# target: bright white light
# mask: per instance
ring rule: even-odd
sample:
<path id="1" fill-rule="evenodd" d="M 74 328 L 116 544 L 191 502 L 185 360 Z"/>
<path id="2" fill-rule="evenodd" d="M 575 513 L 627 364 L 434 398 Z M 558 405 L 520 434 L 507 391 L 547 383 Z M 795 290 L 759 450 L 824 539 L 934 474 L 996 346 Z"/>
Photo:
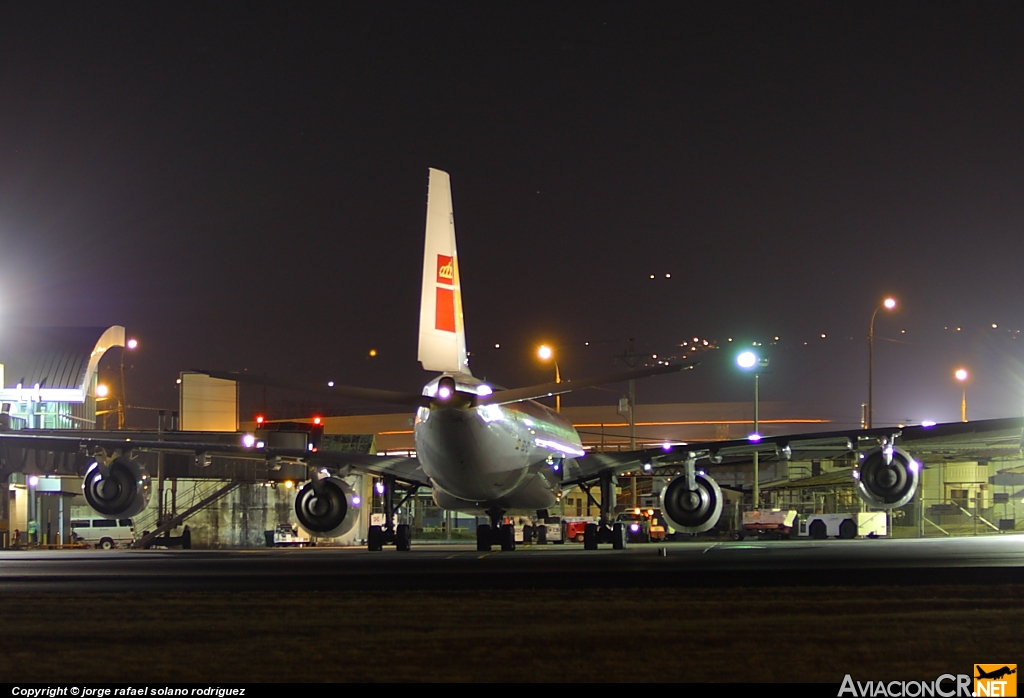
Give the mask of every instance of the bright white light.
<path id="1" fill-rule="evenodd" d="M 923 420 L 921 424 L 921 426 L 926 427 L 931 427 L 936 425 L 936 422 L 933 420 Z"/>
<path id="2" fill-rule="evenodd" d="M 737 363 L 741 368 L 746 369 L 752 368 L 758 360 L 756 356 L 752 351 L 747 351 L 740 354 L 737 358 Z"/>
<path id="3" fill-rule="evenodd" d="M 335 384 L 333 380 L 327 382 L 328 387 L 334 387 Z"/>
<path id="4" fill-rule="evenodd" d="M 441 386 L 438 391 L 438 395 L 441 400 L 446 400 L 451 397 L 452 391 L 446 386 Z"/>
<path id="5" fill-rule="evenodd" d="M 384 486 L 383 482 L 379 481 L 378 481 L 375 486 L 376 491 L 379 495 L 383 495 L 384 493 Z"/>
<path id="6" fill-rule="evenodd" d="M 477 408 L 478 413 L 485 423 L 489 423 L 502 420 L 502 408 L 498 405 L 483 405 Z"/>
<path id="7" fill-rule="evenodd" d="M 670 443 L 666 441 L 662 445 L 662 449 L 667 452 L 671 450 L 672 446 Z"/>
<path id="8" fill-rule="evenodd" d="M 96 397 L 105 397 L 108 395 L 109 391 L 108 387 L 104 384 L 100 384 L 96 386 Z"/>
<path id="9" fill-rule="evenodd" d="M 133 350 L 138 347 L 138 343 L 136 339 L 129 339 L 126 345 L 128 349 Z"/>
<path id="10" fill-rule="evenodd" d="M 884 300 L 883 304 L 886 309 L 892 310 L 896 305 L 896 300 L 890 297 Z"/>
<path id="11" fill-rule="evenodd" d="M 354 496 L 351 498 L 351 502 L 353 506 L 359 506 L 361 503 L 361 498 L 358 496 Z"/>
<path id="12" fill-rule="evenodd" d="M 487 396 L 492 394 L 493 390 L 489 385 L 485 384 L 480 384 L 477 388 L 477 392 L 478 396 Z"/>
<path id="13" fill-rule="evenodd" d="M 553 356 L 553 352 L 551 348 L 546 345 L 541 345 L 538 350 L 538 357 L 545 361 L 549 360 Z"/>
<path id="14" fill-rule="evenodd" d="M 753 433 L 748 436 L 748 440 L 752 442 L 758 442 L 762 439 L 761 435 L 755 432 L 756 433 Z"/>
<path id="15" fill-rule="evenodd" d="M 956 371 L 955 374 L 956 379 L 960 381 L 965 381 L 968 377 L 968 372 L 964 369 L 961 368 Z"/>
<path id="16" fill-rule="evenodd" d="M 920 463 L 915 460 L 911 460 L 909 466 L 912 473 L 918 473 L 920 469 Z"/>
<path id="17" fill-rule="evenodd" d="M 635 533 L 639 531 L 640 529 L 640 525 L 636 523 L 634 523 L 630 525 L 630 530 Z"/>
<path id="18" fill-rule="evenodd" d="M 250 434 L 245 434 L 243 437 L 243 443 L 244 447 L 248 448 L 252 448 L 255 443 L 255 437 Z"/>
<path id="19" fill-rule="evenodd" d="M 34 475 L 29 478 L 29 482 L 30 486 L 35 487 L 37 486 L 39 482 L 39 478 Z"/>

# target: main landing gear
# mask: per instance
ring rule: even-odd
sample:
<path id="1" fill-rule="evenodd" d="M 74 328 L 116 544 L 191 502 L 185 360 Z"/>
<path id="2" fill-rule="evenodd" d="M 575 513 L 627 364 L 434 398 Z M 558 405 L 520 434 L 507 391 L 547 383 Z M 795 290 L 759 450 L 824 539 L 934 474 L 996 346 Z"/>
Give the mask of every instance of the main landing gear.
<path id="1" fill-rule="evenodd" d="M 414 486 L 410 487 L 398 504 L 394 504 L 394 495 L 397 490 L 396 481 L 393 476 L 386 475 L 381 479 L 384 490 L 382 494 L 385 518 L 385 526 L 371 525 L 368 530 L 367 539 L 367 550 L 372 551 L 381 551 L 385 545 L 395 545 L 397 550 L 407 552 L 411 550 L 411 527 L 407 524 L 394 524 L 396 510 L 400 509 L 417 491 L 418 487 Z"/>
<path id="2" fill-rule="evenodd" d="M 494 545 L 500 545 L 502 551 L 515 551 L 515 528 L 513 524 L 502 524 L 505 510 L 491 509 L 486 512 L 490 520 L 490 524 L 482 524 L 477 527 L 477 550 L 481 552 L 489 552 Z"/>
<path id="3" fill-rule="evenodd" d="M 611 473 L 601 473 L 598 483 L 601 493 L 601 502 L 597 502 L 592 495 L 590 490 L 594 483 L 585 483 L 581 486 L 591 504 L 600 508 L 600 522 L 596 524 L 586 524 L 584 531 L 584 550 L 597 550 L 599 544 L 611 544 L 614 550 L 621 550 L 626 548 L 626 524 L 619 522 L 612 522 L 616 497 L 617 477 Z"/>

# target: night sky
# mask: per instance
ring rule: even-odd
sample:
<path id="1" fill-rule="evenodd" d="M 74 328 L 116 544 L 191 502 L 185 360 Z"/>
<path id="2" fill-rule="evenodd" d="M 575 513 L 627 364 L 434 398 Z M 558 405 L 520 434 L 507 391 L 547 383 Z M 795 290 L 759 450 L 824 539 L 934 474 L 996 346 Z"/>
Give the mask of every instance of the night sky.
<path id="1" fill-rule="evenodd" d="M 792 402 L 791 411 L 855 426 L 867 394 L 867 331 L 872 313 L 888 293 L 899 299 L 897 311 L 876 317 L 875 423 L 959 419 L 960 388 L 951 375 L 960 364 L 970 369 L 969 417 L 1018 416 L 1024 408 L 1024 124 L 1024 5 L 1017 3 L 201 3 L 6 3 L 0 4 L 0 333 L 5 325 L 125 325 L 141 346 L 127 361 L 131 404 L 174 407 L 178 370 L 205 367 L 404 390 L 417 389 L 428 378 L 415 359 L 427 167 L 451 173 L 468 336 L 474 373 L 511 387 L 550 380 L 553 371 L 532 358 L 540 341 L 555 344 L 565 379 L 613 370 L 629 336 L 643 352 L 674 355 L 694 336 L 717 344 L 695 371 L 640 384 L 640 402 L 749 400 L 753 380 L 732 367 L 737 345 L 760 340 L 772 363 L 761 379 L 761 400 Z M 572 395 L 564 404 L 596 404 L 617 399 L 619 389 Z"/>

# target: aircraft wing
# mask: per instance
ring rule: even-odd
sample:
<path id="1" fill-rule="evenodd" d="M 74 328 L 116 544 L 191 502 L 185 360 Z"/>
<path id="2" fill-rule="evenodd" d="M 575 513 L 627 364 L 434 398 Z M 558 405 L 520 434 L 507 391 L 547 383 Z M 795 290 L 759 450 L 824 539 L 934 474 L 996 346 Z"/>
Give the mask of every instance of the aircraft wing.
<path id="1" fill-rule="evenodd" d="M 325 449 L 315 451 L 269 446 L 247 446 L 240 433 L 196 432 L 118 432 L 83 430 L 25 431 L 0 432 L 0 462 L 5 462 L 10 470 L 21 470 L 29 462 L 44 472 L 61 472 L 60 464 L 91 463 L 98 454 L 108 457 L 118 453 L 148 452 L 189 456 L 182 467 L 175 471 L 176 477 L 209 478 L 219 479 L 249 473 L 244 479 L 258 480 L 258 466 L 286 458 L 285 466 L 293 466 L 285 472 L 301 475 L 304 464 L 342 469 L 378 475 L 390 475 L 404 483 L 430 487 L 429 480 L 419 467 L 418 459 L 410 457 L 379 456 L 349 451 Z M 219 461 L 235 466 L 226 469 Z"/>
<path id="2" fill-rule="evenodd" d="M 567 463 L 562 486 L 571 486 L 593 480 L 605 472 L 618 474 L 635 471 L 650 472 L 657 468 L 682 467 L 691 457 L 698 468 L 707 469 L 711 466 L 750 463 L 756 451 L 760 462 L 783 460 L 830 460 L 876 448 L 885 443 L 903 447 L 922 463 L 952 459 L 965 460 L 1019 458 L 1024 438 L 1024 418 L 1010 418 L 941 424 L 930 426 L 888 427 L 763 437 L 758 442 L 747 439 L 690 443 L 625 452 L 591 453 Z"/>

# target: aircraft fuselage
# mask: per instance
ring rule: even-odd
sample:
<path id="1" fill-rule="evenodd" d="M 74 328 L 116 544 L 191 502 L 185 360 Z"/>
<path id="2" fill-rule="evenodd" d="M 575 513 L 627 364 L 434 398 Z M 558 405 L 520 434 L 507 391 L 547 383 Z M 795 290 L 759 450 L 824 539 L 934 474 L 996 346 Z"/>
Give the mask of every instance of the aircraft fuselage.
<path id="1" fill-rule="evenodd" d="M 584 455 L 580 438 L 571 424 L 558 413 L 535 401 L 518 402 L 505 405 L 490 404 L 472 407 L 456 400 L 451 404 L 418 408 L 415 423 L 414 434 L 417 456 L 424 471 L 434 485 L 435 499 L 440 506 L 473 513 L 491 509 L 544 509 L 553 505 L 560 480 L 562 459 Z M 475 394 L 491 389 L 481 381 L 466 374 L 445 374 L 454 378 L 459 392 Z M 425 387 L 423 394 L 434 397 L 440 376 Z"/>

